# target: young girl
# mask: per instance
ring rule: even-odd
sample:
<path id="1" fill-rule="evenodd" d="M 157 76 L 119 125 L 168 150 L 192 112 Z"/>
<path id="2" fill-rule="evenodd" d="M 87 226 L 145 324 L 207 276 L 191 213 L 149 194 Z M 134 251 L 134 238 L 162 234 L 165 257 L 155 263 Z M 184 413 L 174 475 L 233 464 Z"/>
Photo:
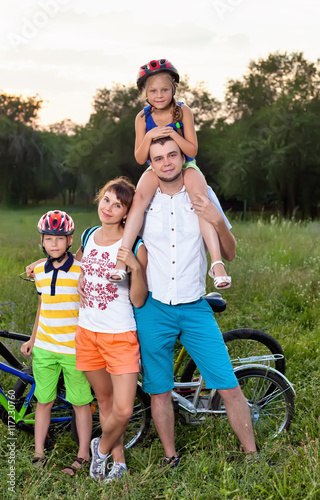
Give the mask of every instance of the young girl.
<path id="1" fill-rule="evenodd" d="M 197 140 L 192 113 L 189 107 L 181 102 L 176 102 L 174 95 L 179 81 L 179 75 L 176 69 L 168 60 L 162 59 L 149 62 L 140 68 L 137 81 L 137 85 L 140 91 L 144 90 L 148 105 L 137 115 L 135 125 L 136 136 L 135 145 L 135 157 L 138 163 L 142 165 L 148 160 L 149 149 L 153 139 L 169 136 L 176 142 L 184 154 L 186 159 L 183 173 L 185 187 L 193 203 L 199 194 L 208 197 L 208 187 L 204 177 L 195 163 L 194 158 L 197 152 Z M 122 244 L 126 249 L 131 247 L 143 223 L 144 213 L 159 185 L 157 177 L 152 170 L 148 169 L 142 176 L 138 184 L 126 225 Z M 221 258 L 219 239 L 214 227 L 208 222 L 199 216 L 200 229 L 208 248 L 211 258 L 211 265 L 208 273 L 214 280 L 214 286 L 218 289 L 225 289 L 231 287 L 231 277 L 225 275 L 225 268 Z M 117 261 L 116 268 L 109 281 L 114 283 L 122 281 L 126 276 L 126 267 L 123 262 Z"/>
<path id="2" fill-rule="evenodd" d="M 135 398 L 140 355 L 132 304 L 138 308 L 143 305 L 147 296 L 147 290 L 145 273 L 147 261 L 146 250 L 140 239 L 141 245 L 135 244 L 134 252 L 121 246 L 125 220 L 134 196 L 134 186 L 125 178 L 119 178 L 107 183 L 98 194 L 98 215 L 102 225 L 92 232 L 86 242 L 78 251 L 76 256 L 81 262 L 83 281 L 78 288 L 81 298 L 81 305 L 76 336 L 76 368 L 84 372 L 98 400 L 102 436 L 92 440 L 91 444 L 92 460 L 90 468 L 91 477 L 108 482 L 125 474 L 126 468 L 124 456 L 123 435 L 132 413 Z M 117 257 L 131 269 L 130 280 L 126 279 L 123 283 L 112 284 L 107 281 L 114 269 Z M 106 475 L 106 462 L 110 453 L 114 461 L 111 470 Z"/>

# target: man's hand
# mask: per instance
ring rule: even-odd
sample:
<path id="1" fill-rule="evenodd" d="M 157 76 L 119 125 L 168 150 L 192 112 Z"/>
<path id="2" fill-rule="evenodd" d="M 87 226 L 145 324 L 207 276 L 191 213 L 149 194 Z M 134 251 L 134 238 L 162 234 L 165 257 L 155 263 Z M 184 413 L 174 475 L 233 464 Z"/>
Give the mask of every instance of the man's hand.
<path id="1" fill-rule="evenodd" d="M 219 238 L 221 255 L 225 259 L 229 261 L 233 260 L 236 254 L 236 242 L 234 236 L 228 228 L 224 218 L 214 203 L 209 198 L 204 195 L 196 194 L 192 202 L 195 214 L 212 224 L 217 233 Z"/>
<path id="2" fill-rule="evenodd" d="M 87 298 L 84 291 L 84 278 L 82 274 L 81 274 L 79 278 L 78 283 L 77 289 L 80 299 L 80 306 L 81 308 L 85 308 L 88 305 Z"/>
<path id="3" fill-rule="evenodd" d="M 214 225 L 221 221 L 222 216 L 220 212 L 216 206 L 212 203 L 210 199 L 204 195 L 196 194 L 194 200 L 193 198 L 192 204 L 194 211 L 197 215 L 203 218 L 210 223 Z"/>

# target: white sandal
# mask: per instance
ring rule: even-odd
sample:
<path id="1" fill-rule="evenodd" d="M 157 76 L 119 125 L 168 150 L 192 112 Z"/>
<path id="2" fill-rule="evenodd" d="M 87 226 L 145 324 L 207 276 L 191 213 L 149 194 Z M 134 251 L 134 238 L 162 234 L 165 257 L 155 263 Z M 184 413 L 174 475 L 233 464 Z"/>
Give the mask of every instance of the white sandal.
<path id="1" fill-rule="evenodd" d="M 122 282 L 126 279 L 127 273 L 127 271 L 125 270 L 120 269 L 116 269 L 111 273 L 113 274 L 109 277 L 108 281 L 112 283 L 118 283 Z M 114 276 L 118 276 L 118 278 L 113 278 Z"/>
<path id="2" fill-rule="evenodd" d="M 231 287 L 231 277 L 226 275 L 227 276 L 220 276 L 216 277 L 213 268 L 216 264 L 222 264 L 225 268 L 225 264 L 220 260 L 219 260 L 212 263 L 208 272 L 208 274 L 214 281 L 214 285 L 216 289 L 220 290 L 227 289 Z M 223 285 L 221 284 L 226 283 Z"/>

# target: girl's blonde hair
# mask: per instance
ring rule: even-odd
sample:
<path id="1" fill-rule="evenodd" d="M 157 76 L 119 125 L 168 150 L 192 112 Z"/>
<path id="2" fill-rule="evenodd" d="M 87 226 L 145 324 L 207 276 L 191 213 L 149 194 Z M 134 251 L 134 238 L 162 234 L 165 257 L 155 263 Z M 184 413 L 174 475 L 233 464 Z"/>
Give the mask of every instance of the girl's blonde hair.
<path id="1" fill-rule="evenodd" d="M 128 210 L 130 209 L 135 191 L 135 186 L 128 178 L 124 176 L 120 176 L 106 183 L 99 191 L 95 199 L 99 204 L 107 191 L 114 192 L 117 197 L 123 206 L 124 205 Z"/>
<path id="2" fill-rule="evenodd" d="M 174 123 L 176 123 L 183 120 L 183 113 L 181 108 L 177 103 L 175 98 L 174 95 L 176 91 L 178 84 L 176 81 L 169 72 L 164 71 L 159 74 L 167 76 L 173 90 L 172 107 L 172 119 Z M 147 90 L 152 77 L 154 77 L 159 76 L 156 74 L 154 75 L 150 75 L 150 77 L 146 80 L 144 88 L 144 96 L 147 101 Z M 179 127 L 178 130 L 178 134 L 179 132 L 182 136 L 182 133 Z"/>

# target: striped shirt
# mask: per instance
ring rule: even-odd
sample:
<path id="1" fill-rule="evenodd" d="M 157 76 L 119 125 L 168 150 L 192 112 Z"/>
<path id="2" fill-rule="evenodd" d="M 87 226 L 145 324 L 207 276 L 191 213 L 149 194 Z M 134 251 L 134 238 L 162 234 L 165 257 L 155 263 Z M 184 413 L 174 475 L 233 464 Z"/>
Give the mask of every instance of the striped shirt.
<path id="1" fill-rule="evenodd" d="M 79 308 L 79 296 L 77 290 L 78 279 L 81 273 L 80 262 L 74 260 L 72 254 L 68 251 L 68 259 L 60 268 L 55 269 L 49 260 L 36 266 L 34 272 L 36 277 L 35 280 L 38 294 L 41 295 L 41 305 L 38 328 L 34 345 L 42 349 L 63 354 L 75 354 L 75 333 L 78 322 Z"/>

